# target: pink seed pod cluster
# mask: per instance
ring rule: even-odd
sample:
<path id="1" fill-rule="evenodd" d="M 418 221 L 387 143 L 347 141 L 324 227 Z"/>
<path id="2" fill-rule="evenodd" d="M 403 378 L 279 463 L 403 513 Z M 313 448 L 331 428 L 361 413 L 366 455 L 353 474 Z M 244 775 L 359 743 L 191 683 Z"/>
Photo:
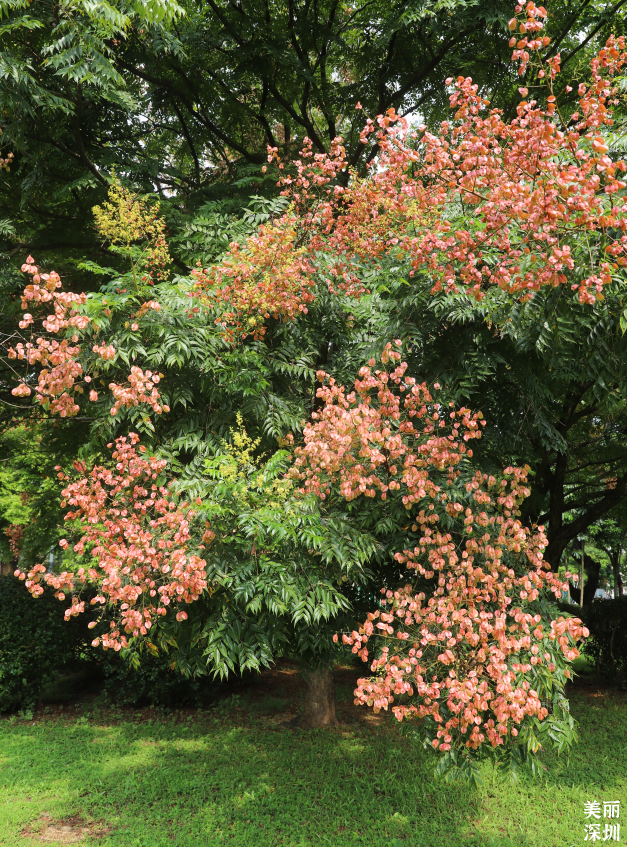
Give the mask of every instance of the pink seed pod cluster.
<path id="1" fill-rule="evenodd" d="M 296 221 L 286 214 L 279 223 L 261 226 L 257 234 L 247 239 L 244 250 L 234 241 L 223 263 L 208 269 L 197 268 L 191 272 L 196 284 L 191 296 L 205 303 L 208 293 L 226 303 L 227 307 L 216 320 L 216 324 L 224 328 L 225 337 L 231 340 L 251 335 L 255 338 L 261 338 L 265 331 L 263 321 L 271 317 L 294 320 L 299 313 L 307 313 L 307 304 L 313 301 L 313 267 L 304 254 L 295 244 L 297 234 Z"/>
<path id="2" fill-rule="evenodd" d="M 85 612 L 85 601 L 80 598 L 81 590 L 88 588 L 97 590 L 90 603 L 109 607 L 113 617 L 108 631 L 92 642 L 117 651 L 129 645 L 129 637 L 145 637 L 161 616 L 165 616 L 171 607 L 178 622 L 188 617 L 183 605 L 196 601 L 207 587 L 206 562 L 194 550 L 189 527 L 196 514 L 187 502 L 177 503 L 168 484 L 158 484 L 158 478 L 166 471 L 166 461 L 145 456 L 137 434 L 117 438 L 112 453 L 115 469 L 97 466 L 73 482 L 59 469 L 58 477 L 68 484 L 63 490 L 64 506 L 70 507 L 65 520 L 78 522 L 84 534 L 73 548 L 76 554 L 91 556 L 91 563 L 72 572 L 46 573 L 46 568 L 39 564 L 26 573 L 17 569 L 15 573 L 35 597 L 43 593 L 44 585 L 51 585 L 59 599 L 64 600 L 67 591 L 73 598 L 65 613 L 65 618 Z M 87 471 L 82 463 L 76 463 L 76 469 L 83 474 Z M 61 548 L 68 548 L 69 541 L 61 540 Z"/>
<path id="3" fill-rule="evenodd" d="M 439 385 L 432 391 L 409 376 L 396 343 L 386 345 L 379 369 L 373 359 L 361 370 L 351 393 L 320 372 L 324 384 L 317 393 L 325 404 L 305 430 L 305 445 L 297 450 L 291 476 L 300 482 L 303 493 L 313 492 L 324 499 L 333 489 L 350 502 L 360 497 L 392 501 L 389 507 L 404 510 L 413 546 L 395 553 L 395 559 L 417 574 L 425 590 L 416 591 L 410 583 L 396 590 L 382 589 L 382 601 L 359 629 L 341 636 L 378 676 L 359 681 L 355 703 L 371 705 L 375 711 L 391 708 L 398 720 L 430 718 L 434 724 L 432 746 L 445 752 L 456 746 L 475 750 L 484 743 L 496 747 L 517 736 L 521 724 L 528 719 L 544 720 L 548 713 L 532 683 L 534 675 L 551 674 L 578 656 L 577 641 L 588 634 L 579 619 L 541 616 L 533 604 L 545 595 L 559 596 L 565 586 L 542 559 L 547 542 L 542 527 L 526 528 L 519 520 L 519 505 L 530 492 L 526 484 L 528 468 L 506 468 L 499 477 L 473 469 L 468 444 L 482 436 L 483 415 L 438 402 Z M 368 650 L 373 638 L 378 648 L 372 657 Z"/>
<path id="4" fill-rule="evenodd" d="M 19 324 L 19 330 L 30 332 L 30 338 L 5 345 L 9 360 L 38 366 L 37 383 L 32 388 L 24 378 L 11 390 L 14 397 L 30 397 L 34 391 L 37 402 L 50 413 L 64 417 L 75 416 L 81 411 L 80 397 L 93 378 L 89 373 L 90 361 L 85 349 L 80 343 L 80 333 L 89 328 L 91 321 L 89 317 L 78 310 L 87 303 L 87 295 L 64 292 L 57 272 L 41 273 L 30 255 L 20 269 L 32 277 L 32 282 L 25 287 L 22 296 L 22 308 L 52 307 L 53 312 L 41 318 L 42 333 L 34 336 L 35 318 L 30 312 L 25 312 Z M 114 400 L 110 413 L 115 416 L 122 407 L 130 408 L 146 403 L 158 414 L 169 411 L 169 406 L 160 402 L 160 394 L 156 386 L 160 379 L 159 375 L 132 365 L 127 384 L 123 385 L 113 382 L 109 384 Z M 112 343 L 91 344 L 91 351 L 103 362 L 114 362 L 118 353 Z M 149 310 L 160 311 L 161 307 L 157 301 L 152 300 L 142 304 L 134 317 L 139 321 Z M 87 394 L 90 402 L 96 402 L 100 395 L 93 387 Z M 133 323 L 134 332 L 139 329 L 139 324 Z"/>
<path id="5" fill-rule="evenodd" d="M 160 375 L 148 370 L 144 372 L 138 367 L 132 365 L 128 386 L 121 386 L 115 383 L 110 383 L 109 386 L 115 401 L 109 413 L 114 417 L 122 406 L 130 408 L 143 403 L 150 405 L 155 413 L 159 414 L 170 411 L 169 405 L 159 403 L 160 394 L 156 386 L 160 380 Z"/>
<path id="6" fill-rule="evenodd" d="M 8 172 L 13 161 L 14 156 L 13 152 L 8 152 L 5 158 L 0 155 L 0 171 L 4 169 Z M 0 135 L 2 135 L 2 129 L 0 129 Z"/>
<path id="7" fill-rule="evenodd" d="M 627 205 L 624 198 L 626 162 L 609 154 L 607 135 L 613 131 L 612 107 L 617 103 L 618 79 L 627 62 L 624 37 L 611 37 L 591 63 L 592 83 L 579 85 L 577 111 L 563 115 L 552 86 L 560 70 L 560 55 L 543 60 L 549 38 L 541 35 L 547 10 L 531 2 L 519 7 L 509 27 L 518 31 L 510 43 L 521 74 L 533 69 L 536 86 L 546 86 L 541 105 L 521 86 L 521 99 L 511 120 L 489 105 L 470 78 L 448 79 L 452 116 L 431 133 L 424 125 L 415 130 L 392 110 L 367 121 L 360 135 L 364 144 L 376 142 L 378 154 L 365 178 L 347 174 L 349 163 L 341 136 L 335 139 L 329 152 L 314 154 L 312 141 L 306 138 L 299 159 L 286 169 L 276 148 L 268 147 L 268 161 L 278 168 L 282 193 L 290 202 L 290 211 L 243 244 L 233 244 L 225 260 L 212 270 L 198 270 L 196 296 L 208 304 L 226 300 L 226 311 L 218 320 L 232 339 L 236 333 L 263 335 L 265 318 L 295 319 L 314 299 L 316 281 L 324 280 L 331 290 L 359 297 L 366 289 L 359 269 L 384 256 L 407 265 L 410 278 L 419 274 L 432 281 L 432 291 L 466 292 L 480 300 L 494 286 L 525 300 L 544 287 L 569 286 L 585 304 L 601 299 L 617 268 L 627 266 Z M 461 205 L 467 212 L 462 222 L 451 220 L 450 209 Z"/>
<path id="8" fill-rule="evenodd" d="M 81 348 L 74 343 L 79 338 L 73 333 L 70 341 L 66 338 L 42 337 L 8 346 L 7 352 L 10 360 L 23 361 L 30 365 L 40 366 L 37 384 L 34 389 L 38 402 L 54 414 L 64 417 L 77 414 L 79 408 L 74 398 L 77 384 L 83 373 L 83 368 L 76 358 Z M 76 307 L 86 303 L 86 294 L 78 295 L 61 291 L 61 280 L 55 272 L 41 274 L 30 255 L 21 270 L 32 276 L 32 282 L 24 290 L 22 297 L 22 308 L 46 305 L 54 310 L 42 320 L 42 326 L 48 336 L 85 329 L 89 322 L 87 316 L 76 313 Z M 11 390 L 13 395 L 19 397 L 31 396 L 32 390 L 24 381 Z M 26 329 L 34 324 L 34 317 L 27 311 L 19 323 L 20 330 Z"/>

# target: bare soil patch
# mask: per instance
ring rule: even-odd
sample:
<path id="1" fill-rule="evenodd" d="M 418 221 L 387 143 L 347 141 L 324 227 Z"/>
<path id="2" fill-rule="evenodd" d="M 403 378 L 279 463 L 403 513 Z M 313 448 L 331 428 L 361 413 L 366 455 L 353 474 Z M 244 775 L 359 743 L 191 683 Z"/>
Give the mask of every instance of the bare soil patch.
<path id="1" fill-rule="evenodd" d="M 24 837 L 32 839 L 42 843 L 63 845 L 78 843 L 87 838 L 102 838 L 111 830 L 102 822 L 87 823 L 77 815 L 70 818 L 55 821 L 48 815 L 44 815 L 34 821 L 20 834 Z"/>

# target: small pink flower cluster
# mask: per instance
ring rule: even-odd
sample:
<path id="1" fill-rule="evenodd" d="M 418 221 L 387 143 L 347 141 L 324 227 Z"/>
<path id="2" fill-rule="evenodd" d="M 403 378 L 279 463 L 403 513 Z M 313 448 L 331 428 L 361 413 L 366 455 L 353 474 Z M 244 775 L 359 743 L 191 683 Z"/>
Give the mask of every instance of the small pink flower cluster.
<path id="1" fill-rule="evenodd" d="M 115 383 L 110 383 L 109 387 L 116 401 L 111 409 L 111 415 L 115 416 L 122 406 L 131 408 L 141 403 L 149 404 L 157 414 L 171 411 L 168 405 L 159 403 L 160 394 L 155 386 L 160 380 L 159 374 L 154 374 L 150 371 L 143 372 L 139 367 L 132 366 L 128 386 L 121 386 Z"/>
<path id="2" fill-rule="evenodd" d="M 76 573 L 64 572 L 58 575 L 45 572 L 44 565 L 37 565 L 26 574 L 19 570 L 15 572 L 34 596 L 41 595 L 44 583 L 54 588 L 58 598 L 64 600 L 66 591 L 72 593 L 72 605 L 65 611 L 66 618 L 84 612 L 85 603 L 78 595 L 83 587 L 94 587 L 98 591 L 91 604 L 110 604 L 120 611 L 110 623 L 110 631 L 95 639 L 93 644 L 116 650 L 128 646 L 128 637 L 146 636 L 160 616 L 166 615 L 170 605 L 175 605 L 177 621 L 184 620 L 188 614 L 179 606 L 195 601 L 207 587 L 205 560 L 189 551 L 191 539 L 189 522 L 196 515 L 186 502 L 177 505 L 168 486 L 156 484 L 158 477 L 165 471 L 166 461 L 144 456 L 145 447 L 135 448 L 140 439 L 134 432 L 127 437 L 117 438 L 112 456 L 116 463 L 114 470 L 96 465 L 88 475 L 73 482 L 60 470 L 58 477 L 69 483 L 63 492 L 64 504 L 72 507 L 65 519 L 82 523 L 84 534 L 73 549 L 80 556 L 88 550 L 93 559 L 91 566 L 79 568 Z M 85 466 L 77 462 L 79 472 L 85 473 Z M 68 547 L 68 540 L 59 542 L 64 549 Z"/>
<path id="3" fill-rule="evenodd" d="M 433 589 L 416 593 L 410 584 L 396 591 L 382 589 L 382 608 L 371 613 L 363 626 L 342 638 L 365 661 L 369 660 L 368 641 L 374 636 L 387 642 L 370 666 L 379 677 L 360 680 L 355 702 L 387 710 L 397 697 L 413 699 L 393 706 L 396 719 L 429 718 L 436 724 L 432 745 L 444 752 L 454 747 L 476 749 L 485 742 L 495 748 L 518 734 L 521 723 L 530 718 L 544 719 L 548 714 L 529 678 L 532 671 L 553 673 L 561 656 L 570 662 L 579 655 L 575 642 L 589 634 L 578 619 L 546 620 L 529 607 L 546 590 L 559 596 L 564 586 L 541 558 L 547 542 L 541 527 L 532 532 L 518 520 L 520 502 L 530 493 L 526 483 L 528 469 L 506 468 L 501 478 L 470 470 L 468 442 L 481 436 L 482 414 L 439 404 L 427 388 L 406 375 L 407 364 L 400 362 L 401 354 L 388 343 L 381 361 L 390 368 L 373 370 L 375 360 L 361 370 L 350 394 L 330 380 L 317 392 L 326 404 L 305 429 L 305 447 L 297 449 L 292 476 L 301 481 L 303 491 L 325 497 L 332 485 L 347 499 L 381 496 L 405 511 L 416 545 L 394 555 L 397 561 L 416 571 Z"/>
<path id="4" fill-rule="evenodd" d="M 76 294 L 61 291 L 61 279 L 54 271 L 49 274 L 41 273 L 30 255 L 21 270 L 32 276 L 32 283 L 25 287 L 22 297 L 22 307 L 51 304 L 55 312 L 42 319 L 42 328 L 51 336 L 63 333 L 70 336 L 59 339 L 44 336 L 6 346 L 9 360 L 23 361 L 29 365 L 39 365 L 38 382 L 34 389 L 37 401 L 52 413 L 64 417 L 75 416 L 80 410 L 77 397 L 85 392 L 80 378 L 88 385 L 92 379 L 78 359 L 84 351 L 79 344 L 79 333 L 90 325 L 90 318 L 75 311 L 87 302 L 86 293 Z M 141 403 L 149 404 L 155 412 L 169 411 L 169 407 L 158 402 L 160 394 L 154 385 L 159 382 L 159 375 L 132 366 L 128 386 L 121 386 L 114 382 L 109 385 L 115 399 L 110 413 L 115 416 L 121 407 L 133 407 Z M 106 362 L 115 361 L 116 349 L 112 344 L 102 343 L 92 345 L 92 350 L 98 358 Z M 15 397 L 29 397 L 33 391 L 25 379 L 11 390 Z M 138 320 L 150 309 L 158 311 L 162 308 L 155 300 L 142 304 L 136 315 Z M 33 314 L 26 312 L 18 325 L 22 331 L 34 326 Z M 91 389 L 88 396 L 91 403 L 98 400 L 98 391 Z M 139 324 L 133 323 L 134 332 Z"/>
<path id="5" fill-rule="evenodd" d="M 330 186 L 342 172 L 349 168 L 342 136 L 335 138 L 328 154 L 313 153 L 313 141 L 305 136 L 299 159 L 292 163 L 296 170 L 296 177 L 282 176 L 279 183 L 282 188 L 281 194 L 292 201 L 298 213 L 300 243 L 306 241 L 311 264 L 316 268 L 315 253 L 325 249 L 325 236 L 333 231 L 338 209 L 342 208 L 348 195 L 346 189 L 338 184 Z M 325 265 L 327 285 L 332 293 L 342 292 L 349 296 L 358 297 L 368 292 L 355 272 L 347 254 L 331 250 L 333 261 Z M 276 148 L 269 148 L 268 162 L 275 161 L 283 169 Z M 354 234 L 359 239 L 361 234 L 356 230 Z"/>
<path id="6" fill-rule="evenodd" d="M 78 305 L 84 305 L 86 301 L 86 295 L 59 291 L 61 287 L 61 281 L 57 273 L 53 271 L 49 274 L 45 273 L 40 274 L 33 258 L 29 256 L 21 268 L 22 272 L 27 273 L 32 276 L 32 283 L 26 286 L 22 295 L 22 308 L 27 308 L 29 302 L 34 304 L 51 303 L 54 309 L 54 315 L 49 315 L 42 323 L 45 329 L 55 333 L 65 328 L 72 327 L 83 329 L 89 324 L 89 318 L 79 314 L 72 314 L 72 310 Z M 31 314 L 24 314 L 24 326 L 32 324 L 33 320 Z"/>

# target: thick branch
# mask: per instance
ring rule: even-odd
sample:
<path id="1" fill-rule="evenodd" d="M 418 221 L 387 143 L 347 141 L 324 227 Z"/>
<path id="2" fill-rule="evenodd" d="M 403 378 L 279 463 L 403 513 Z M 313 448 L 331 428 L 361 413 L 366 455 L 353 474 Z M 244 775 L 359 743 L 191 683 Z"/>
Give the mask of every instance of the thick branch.
<path id="1" fill-rule="evenodd" d="M 549 525 L 549 544 L 545 553 L 545 558 L 555 571 L 558 567 L 563 552 L 569 542 L 586 531 L 594 522 L 598 520 L 627 497 L 627 473 L 616 484 L 615 488 L 610 490 L 584 513 L 574 520 L 567 524 L 561 524 L 558 531 L 553 533 Z"/>
<path id="2" fill-rule="evenodd" d="M 582 49 L 586 46 L 593 37 L 601 30 L 603 26 L 607 24 L 609 20 L 627 1 L 627 0 L 620 0 L 604 17 L 601 21 L 584 40 L 563 59 L 561 61 L 561 68 L 563 69 L 566 63 Z"/>
<path id="3" fill-rule="evenodd" d="M 88 156 L 85 149 L 80 131 L 78 117 L 74 114 L 73 121 L 73 125 L 74 135 L 79 153 L 79 158 L 88 169 L 104 186 L 108 186 L 109 184 L 108 180 L 102 175 L 91 161 Z"/>

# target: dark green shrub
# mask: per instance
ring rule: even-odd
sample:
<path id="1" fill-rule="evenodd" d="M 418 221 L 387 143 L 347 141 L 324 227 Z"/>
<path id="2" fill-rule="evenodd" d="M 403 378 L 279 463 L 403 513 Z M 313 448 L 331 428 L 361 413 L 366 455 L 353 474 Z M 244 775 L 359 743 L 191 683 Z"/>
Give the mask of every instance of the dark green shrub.
<path id="1" fill-rule="evenodd" d="M 92 615 L 88 613 L 66 621 L 63 616 L 67 603 L 59 602 L 49 590 L 36 599 L 31 596 L 22 582 L 12 576 L 0 577 L 0 712 L 15 710 L 31 710 L 37 706 L 43 688 L 58 679 L 60 675 L 72 670 L 91 684 L 102 680 L 104 694 L 110 701 L 127 706 L 154 705 L 165 707 L 184 706 L 200 706 L 215 695 L 218 685 L 207 678 L 189 678 L 172 669 L 173 655 L 162 653 L 155 656 L 143 650 L 139 666 L 134 668 L 123 655 L 90 646 L 95 634 L 86 627 Z"/>
<path id="2" fill-rule="evenodd" d="M 32 709 L 37 705 L 44 685 L 54 679 L 59 673 L 78 662 L 87 642 L 87 627 L 85 622 L 74 619 L 64 621 L 64 606 L 51 593 L 45 592 L 40 598 L 33 598 L 19 580 L 12 576 L 5 576 L 0 579 L 0 713 L 16 709 Z"/>
<path id="3" fill-rule="evenodd" d="M 627 596 L 615 599 L 599 600 L 582 608 L 571 606 L 574 614 L 581 618 L 590 632 L 590 636 L 585 643 L 583 652 L 594 661 L 600 676 L 607 681 L 622 687 L 627 685 Z"/>
<path id="4" fill-rule="evenodd" d="M 139 658 L 139 665 L 135 667 L 121 654 L 110 651 L 104 651 L 100 649 L 99 663 L 104 676 L 104 693 L 109 700 L 120 705 L 131 706 L 153 705 L 163 707 L 187 706 L 200 707 L 209 699 L 213 698 L 218 687 L 217 683 L 205 677 L 197 678 L 184 676 L 179 670 L 172 669 L 173 654 L 160 653 L 156 656 L 144 651 Z"/>

